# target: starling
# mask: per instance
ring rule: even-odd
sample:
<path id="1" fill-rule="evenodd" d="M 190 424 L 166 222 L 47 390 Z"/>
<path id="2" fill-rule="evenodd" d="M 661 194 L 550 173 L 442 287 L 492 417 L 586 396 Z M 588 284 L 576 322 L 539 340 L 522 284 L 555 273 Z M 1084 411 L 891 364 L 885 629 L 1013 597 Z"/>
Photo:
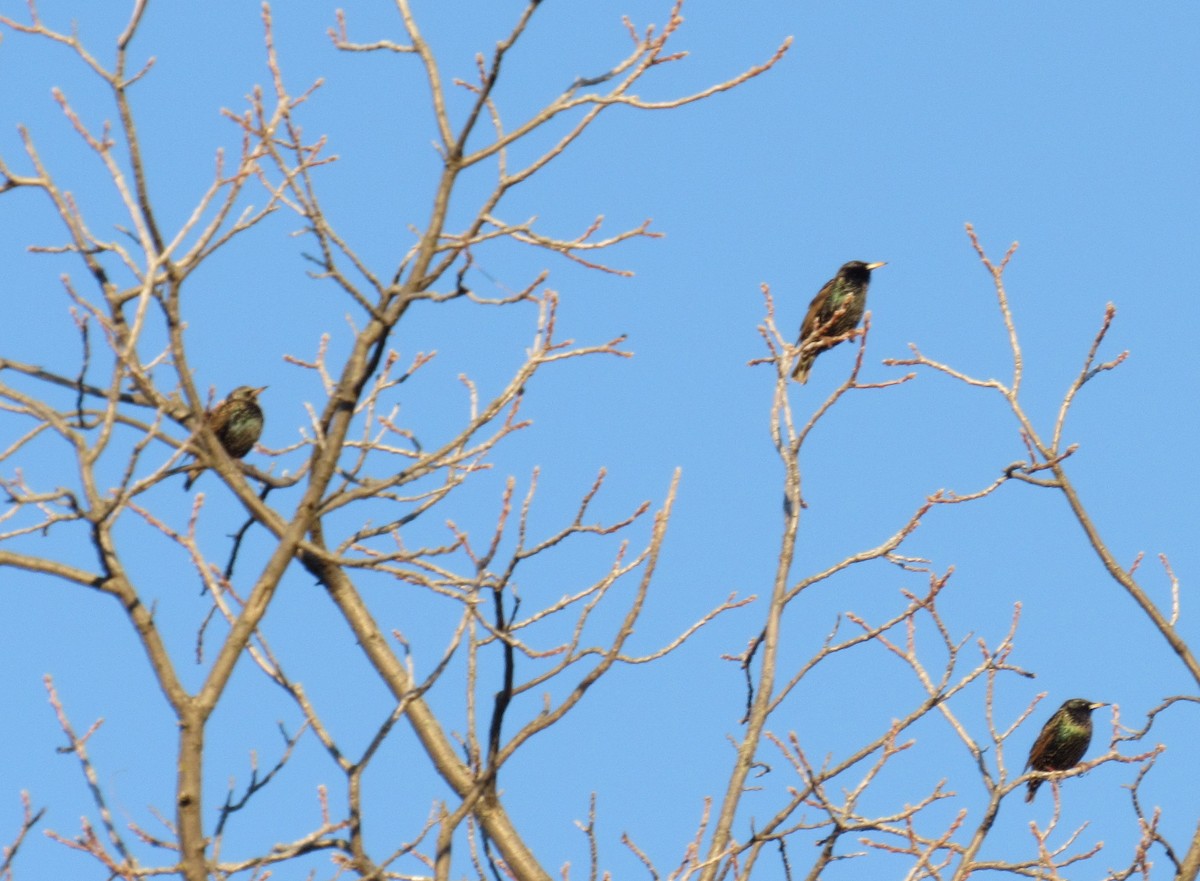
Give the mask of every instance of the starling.
<path id="1" fill-rule="evenodd" d="M 240 459 L 247 455 L 261 435 L 264 424 L 264 414 L 256 398 L 266 387 L 253 388 L 248 386 L 242 386 L 233 390 L 227 398 L 205 415 L 208 423 L 227 454 L 233 458 Z M 189 489 L 206 467 L 198 461 L 189 467 L 185 490 Z"/>
<path id="2" fill-rule="evenodd" d="M 1063 771 L 1072 768 L 1081 761 L 1090 743 L 1093 728 L 1091 714 L 1094 710 L 1107 705 L 1076 698 L 1068 700 L 1056 711 L 1043 727 L 1030 752 L 1026 768 L 1038 771 Z M 1032 802 L 1044 778 L 1036 777 L 1028 781 L 1025 802 Z"/>
<path id="3" fill-rule="evenodd" d="M 803 349 L 791 378 L 805 384 L 813 362 L 818 354 L 833 345 L 821 345 L 821 341 L 843 335 L 856 328 L 863 318 L 871 271 L 887 264 L 882 262 L 868 263 L 852 260 L 841 267 L 834 278 L 825 283 L 812 301 L 802 325 L 798 345 Z"/>

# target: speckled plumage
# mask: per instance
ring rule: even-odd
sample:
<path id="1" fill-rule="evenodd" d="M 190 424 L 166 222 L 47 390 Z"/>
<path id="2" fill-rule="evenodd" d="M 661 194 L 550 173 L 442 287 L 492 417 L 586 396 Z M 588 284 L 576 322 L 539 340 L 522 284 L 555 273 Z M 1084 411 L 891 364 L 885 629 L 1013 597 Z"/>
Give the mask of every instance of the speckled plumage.
<path id="1" fill-rule="evenodd" d="M 886 264 L 881 262 L 850 261 L 840 268 L 834 278 L 825 283 L 812 301 L 802 325 L 798 344 L 802 349 L 797 365 L 792 374 L 792 378 L 802 383 L 806 383 L 812 364 L 818 354 L 837 343 L 821 346 L 820 341 L 838 337 L 856 328 L 864 316 L 871 271 Z"/>
<path id="2" fill-rule="evenodd" d="M 1070 699 L 1063 704 L 1044 725 L 1030 752 L 1026 768 L 1038 771 L 1059 771 L 1071 769 L 1081 761 L 1089 746 L 1093 729 L 1091 715 L 1094 710 L 1108 704 L 1096 703 L 1081 699 Z M 1033 778 L 1027 782 L 1026 802 L 1032 801 L 1044 778 Z"/>
<path id="3" fill-rule="evenodd" d="M 227 398 L 206 415 L 209 424 L 225 451 L 233 458 L 240 459 L 247 455 L 261 436 L 264 424 L 264 414 L 256 398 L 266 387 L 253 388 L 246 385 L 233 390 Z M 206 467 L 198 461 L 188 469 L 188 475 L 184 489 L 188 491 Z"/>

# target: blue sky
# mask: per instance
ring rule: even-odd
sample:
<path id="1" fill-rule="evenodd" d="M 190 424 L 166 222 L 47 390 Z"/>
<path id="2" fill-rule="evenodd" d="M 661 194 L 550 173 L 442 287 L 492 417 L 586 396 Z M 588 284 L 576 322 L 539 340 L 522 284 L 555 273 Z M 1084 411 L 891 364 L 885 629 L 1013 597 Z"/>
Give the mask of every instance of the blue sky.
<path id="1" fill-rule="evenodd" d="M 1183 585 L 1182 635 L 1200 642 L 1188 590 L 1196 569 L 1195 345 L 1200 169 L 1200 11 L 1194 4 L 890 3 L 693 3 L 674 45 L 690 56 L 647 77 L 637 93 L 655 101 L 697 90 L 763 61 L 790 35 L 795 43 L 776 69 L 714 99 L 665 113 L 614 108 L 578 143 L 502 206 L 500 215 L 570 238 L 602 213 L 611 231 L 651 220 L 664 239 L 632 241 L 607 255 L 633 278 L 599 274 L 515 244 L 482 250 L 472 284 L 485 296 L 525 286 L 543 266 L 561 297 L 561 335 L 592 343 L 627 333 L 635 359 L 585 358 L 547 371 L 530 387 L 524 412 L 535 423 L 498 450 L 488 471 L 419 534 L 444 536 L 443 519 L 485 530 L 509 474 L 523 494 L 535 466 L 541 469 L 535 523 L 550 531 L 570 517 L 601 466 L 610 474 L 596 511 L 612 519 L 665 494 L 675 467 L 683 470 L 678 503 L 635 649 L 652 650 L 727 596 L 766 595 L 780 545 L 782 473 L 767 435 L 773 376 L 746 362 L 763 354 L 761 283 L 771 285 L 781 327 L 792 334 L 817 288 L 847 259 L 888 261 L 871 284 L 872 328 L 864 379 L 897 378 L 908 344 L 977 377 L 1008 379 L 1012 368 L 991 285 L 962 228 L 970 221 L 993 259 L 1021 241 L 1005 280 L 1025 356 L 1024 406 L 1046 434 L 1111 300 L 1119 310 L 1100 357 L 1130 350 L 1129 361 L 1084 387 L 1067 423 L 1071 477 L 1121 563 L 1145 550 L 1144 582 L 1161 603 L 1170 598 L 1155 555 L 1166 552 Z M 723 792 L 744 697 L 739 669 L 728 661 L 761 626 L 762 602 L 729 614 L 661 664 L 618 670 L 508 770 L 503 783 L 519 826 L 528 828 L 546 867 L 587 865 L 584 841 L 573 825 L 597 790 L 603 866 L 623 877 L 640 870 L 618 839 L 626 831 L 665 868 L 676 864 L 708 796 Z M 952 633 L 997 642 L 1022 604 L 1014 661 L 1037 679 L 1002 678 L 995 705 L 1009 721 L 1043 690 L 1049 695 L 1008 746 L 1018 767 L 1042 720 L 1069 696 L 1117 703 L 1128 725 L 1168 695 L 1195 691 L 1183 668 L 1102 569 L 1059 495 L 1013 482 L 983 502 L 933 510 L 906 550 L 955 571 L 939 606 Z M 90 806 L 76 765 L 52 751 L 61 741 L 40 680 L 51 672 L 78 727 L 106 718 L 91 747 L 119 814 L 149 825 L 148 803 L 170 814 L 174 727 L 121 612 L 107 599 L 8 569 L 0 630 L 8 720 L 0 740 L 0 840 L 18 825 L 18 791 L 50 809 L 44 825 L 70 835 Z M 901 387 L 852 395 L 824 420 L 801 453 L 806 499 L 793 582 L 892 534 L 930 492 L 981 490 L 1024 450 L 1002 398 L 925 372 Z M 302 118 L 340 160 L 321 174 L 328 213 L 371 264 L 388 272 L 427 217 L 437 160 L 423 78 L 413 57 L 338 54 L 327 40 L 334 8 L 277 6 L 275 20 L 284 74 L 295 92 L 324 77 Z M 190 281 L 189 342 L 201 386 L 268 385 L 266 446 L 294 444 L 321 389 L 282 356 L 310 358 L 325 330 L 335 357 L 348 347 L 347 301 L 307 275 L 298 220 L 282 213 L 220 254 Z M 168 225 L 181 223 L 211 176 L 215 148 L 236 146 L 236 129 L 220 115 L 267 78 L 257 4 L 152 4 L 133 57 L 157 62 L 134 93 L 155 198 Z M 69 50 L 5 30 L 0 49 L 0 157 L 26 171 L 15 124 L 26 123 L 47 162 L 106 236 L 121 221 L 96 157 L 82 148 L 49 94 L 58 85 L 91 126 L 116 113 Z M 438 358 L 398 394 L 402 422 L 424 439 L 447 436 L 467 412 L 459 373 L 496 392 L 533 337 L 530 312 L 456 303 L 415 307 L 391 340 L 404 362 L 433 349 Z M 73 373 L 78 348 L 59 274 L 87 286 L 77 262 L 23 250 L 63 237 L 41 196 L 20 190 L 0 195 L 0 355 Z M 664 0 L 546 2 L 506 65 L 495 98 L 510 120 L 534 111 L 577 78 L 605 71 L 629 49 L 621 14 L 641 25 L 665 20 Z M 265 623 L 278 648 L 350 740 L 366 737 L 390 705 L 312 579 L 296 572 Z M 789 698 L 770 728 L 797 731 L 816 757 L 839 752 L 913 706 L 917 683 L 890 657 L 870 652 L 829 667 Z M 846 610 L 877 621 L 895 613 L 924 577 L 873 563 L 810 591 L 785 618 L 783 663 L 801 664 Z M 278 720 L 295 729 L 295 712 L 245 663 L 213 722 L 210 803 L 231 776 L 245 782 L 249 751 L 275 756 Z M 879 804 L 913 799 L 943 776 L 957 795 L 944 812 L 979 809 L 981 791 L 968 757 L 941 718 L 928 718 L 879 791 Z M 1064 784 L 1064 828 L 1090 823 L 1080 848 L 1104 840 L 1097 871 L 1123 866 L 1134 832 L 1127 790 L 1134 769 L 1112 764 Z M 506 2 L 417 4 L 417 16 L 448 77 L 471 77 L 475 52 L 488 53 L 522 7 Z M 1158 720 L 1151 741 L 1168 745 L 1142 796 L 1164 808 L 1163 833 L 1180 849 L 1194 828 L 1196 748 L 1184 706 Z M 204 608 L 191 572 L 160 541 L 135 566 L 185 659 Z M 369 781 L 381 813 L 420 821 L 438 791 L 401 725 Z M 255 816 L 259 834 L 289 839 L 314 821 L 313 787 L 331 775 L 312 743 Z M 430 669 L 451 624 L 427 598 L 374 585 L 377 615 L 414 641 L 417 669 Z M 526 576 L 530 597 L 555 597 L 602 570 L 614 549 L 585 543 Z M 126 10 L 47 0 L 40 9 L 51 27 L 77 21 L 82 40 L 106 61 Z M 1046 788 L 1033 807 L 1006 800 L 984 856 L 1017 860 L 1033 853 L 1027 822 L 1050 817 Z M 845 345 L 819 358 L 808 385 L 789 391 L 796 413 L 809 414 L 850 370 L 854 351 Z M 37 836 L 21 859 L 28 878 L 84 870 L 85 860 Z M 393 9 L 383 2 L 347 9 L 352 39 L 403 38 Z M 204 540 L 217 557 L 238 520 L 233 500 L 206 474 L 213 512 Z M 48 449 L 17 464 L 44 489 L 77 479 Z M 778 761 L 744 816 L 764 816 L 790 780 Z M 153 496 L 161 516 L 184 524 L 190 500 L 171 484 Z M 982 734 L 982 689 L 956 697 L 955 710 Z M 882 877 L 875 863 L 846 861 L 830 877 Z M 487 178 L 481 173 L 452 208 L 465 219 Z M 26 429 L 14 416 L 1 414 L 0 449 Z M 1108 710 L 1097 713 L 1096 755 L 1109 730 Z M 24 3 L 2 0 L 0 12 L 25 21 Z M 86 562 L 88 549 L 64 542 L 58 554 Z M 21 549 L 44 554 L 53 539 L 23 539 Z M 243 562 L 248 574 L 267 549 L 255 544 Z M 453 715 L 455 691 L 430 701 Z"/>

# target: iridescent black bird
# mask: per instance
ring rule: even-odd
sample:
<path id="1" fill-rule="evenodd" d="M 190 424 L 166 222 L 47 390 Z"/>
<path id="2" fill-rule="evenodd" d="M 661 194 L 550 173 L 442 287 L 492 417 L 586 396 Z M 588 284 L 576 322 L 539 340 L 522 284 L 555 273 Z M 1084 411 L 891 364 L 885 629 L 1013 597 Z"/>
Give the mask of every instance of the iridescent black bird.
<path id="1" fill-rule="evenodd" d="M 262 434 L 264 423 L 264 414 L 256 398 L 266 387 L 241 386 L 233 390 L 226 399 L 206 414 L 205 418 L 227 454 L 236 459 L 240 459 L 247 455 Z M 185 490 L 189 490 L 194 482 L 206 468 L 198 461 L 188 468 L 188 476 L 185 483 Z"/>
<path id="2" fill-rule="evenodd" d="M 818 354 L 833 345 L 821 345 L 821 341 L 841 336 L 856 328 L 863 318 L 871 271 L 886 265 L 882 262 L 868 263 L 852 260 L 841 267 L 834 278 L 825 283 L 812 301 L 802 325 L 798 345 L 803 349 L 791 378 L 806 383 L 813 362 Z"/>
<path id="3" fill-rule="evenodd" d="M 1038 771 L 1060 771 L 1069 770 L 1081 761 L 1089 746 L 1093 731 L 1091 712 L 1108 704 L 1096 703 L 1081 699 L 1069 699 L 1052 716 L 1044 726 L 1031 749 L 1026 768 Z M 1025 802 L 1032 802 L 1037 790 L 1045 778 L 1037 777 L 1028 781 Z"/>

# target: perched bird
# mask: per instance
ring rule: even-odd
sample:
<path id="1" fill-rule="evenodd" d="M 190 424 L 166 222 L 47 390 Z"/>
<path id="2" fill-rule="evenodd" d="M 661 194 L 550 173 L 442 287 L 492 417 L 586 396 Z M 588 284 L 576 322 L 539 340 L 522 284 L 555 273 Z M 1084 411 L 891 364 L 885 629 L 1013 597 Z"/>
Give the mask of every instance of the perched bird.
<path id="1" fill-rule="evenodd" d="M 205 418 L 227 454 L 236 459 L 241 459 L 251 450 L 261 435 L 264 425 L 264 414 L 256 398 L 266 387 L 241 386 L 233 390 L 226 399 L 206 414 Z M 185 483 L 185 490 L 189 489 L 206 467 L 198 461 L 188 468 L 188 476 Z"/>
<path id="2" fill-rule="evenodd" d="M 1061 771 L 1070 769 L 1080 762 L 1089 746 L 1093 730 L 1091 714 L 1094 710 L 1107 705 L 1076 698 L 1068 700 L 1055 712 L 1043 727 L 1030 752 L 1026 768 L 1038 771 Z M 1044 779 L 1039 777 L 1028 780 L 1025 801 L 1031 802 Z"/>
<path id="3" fill-rule="evenodd" d="M 819 353 L 837 344 L 822 346 L 819 341 L 837 337 L 855 329 L 863 318 L 871 271 L 887 264 L 882 262 L 868 263 L 852 260 L 841 267 L 834 278 L 825 283 L 812 301 L 802 325 L 798 345 L 803 349 L 791 378 L 806 384 L 813 361 Z"/>

